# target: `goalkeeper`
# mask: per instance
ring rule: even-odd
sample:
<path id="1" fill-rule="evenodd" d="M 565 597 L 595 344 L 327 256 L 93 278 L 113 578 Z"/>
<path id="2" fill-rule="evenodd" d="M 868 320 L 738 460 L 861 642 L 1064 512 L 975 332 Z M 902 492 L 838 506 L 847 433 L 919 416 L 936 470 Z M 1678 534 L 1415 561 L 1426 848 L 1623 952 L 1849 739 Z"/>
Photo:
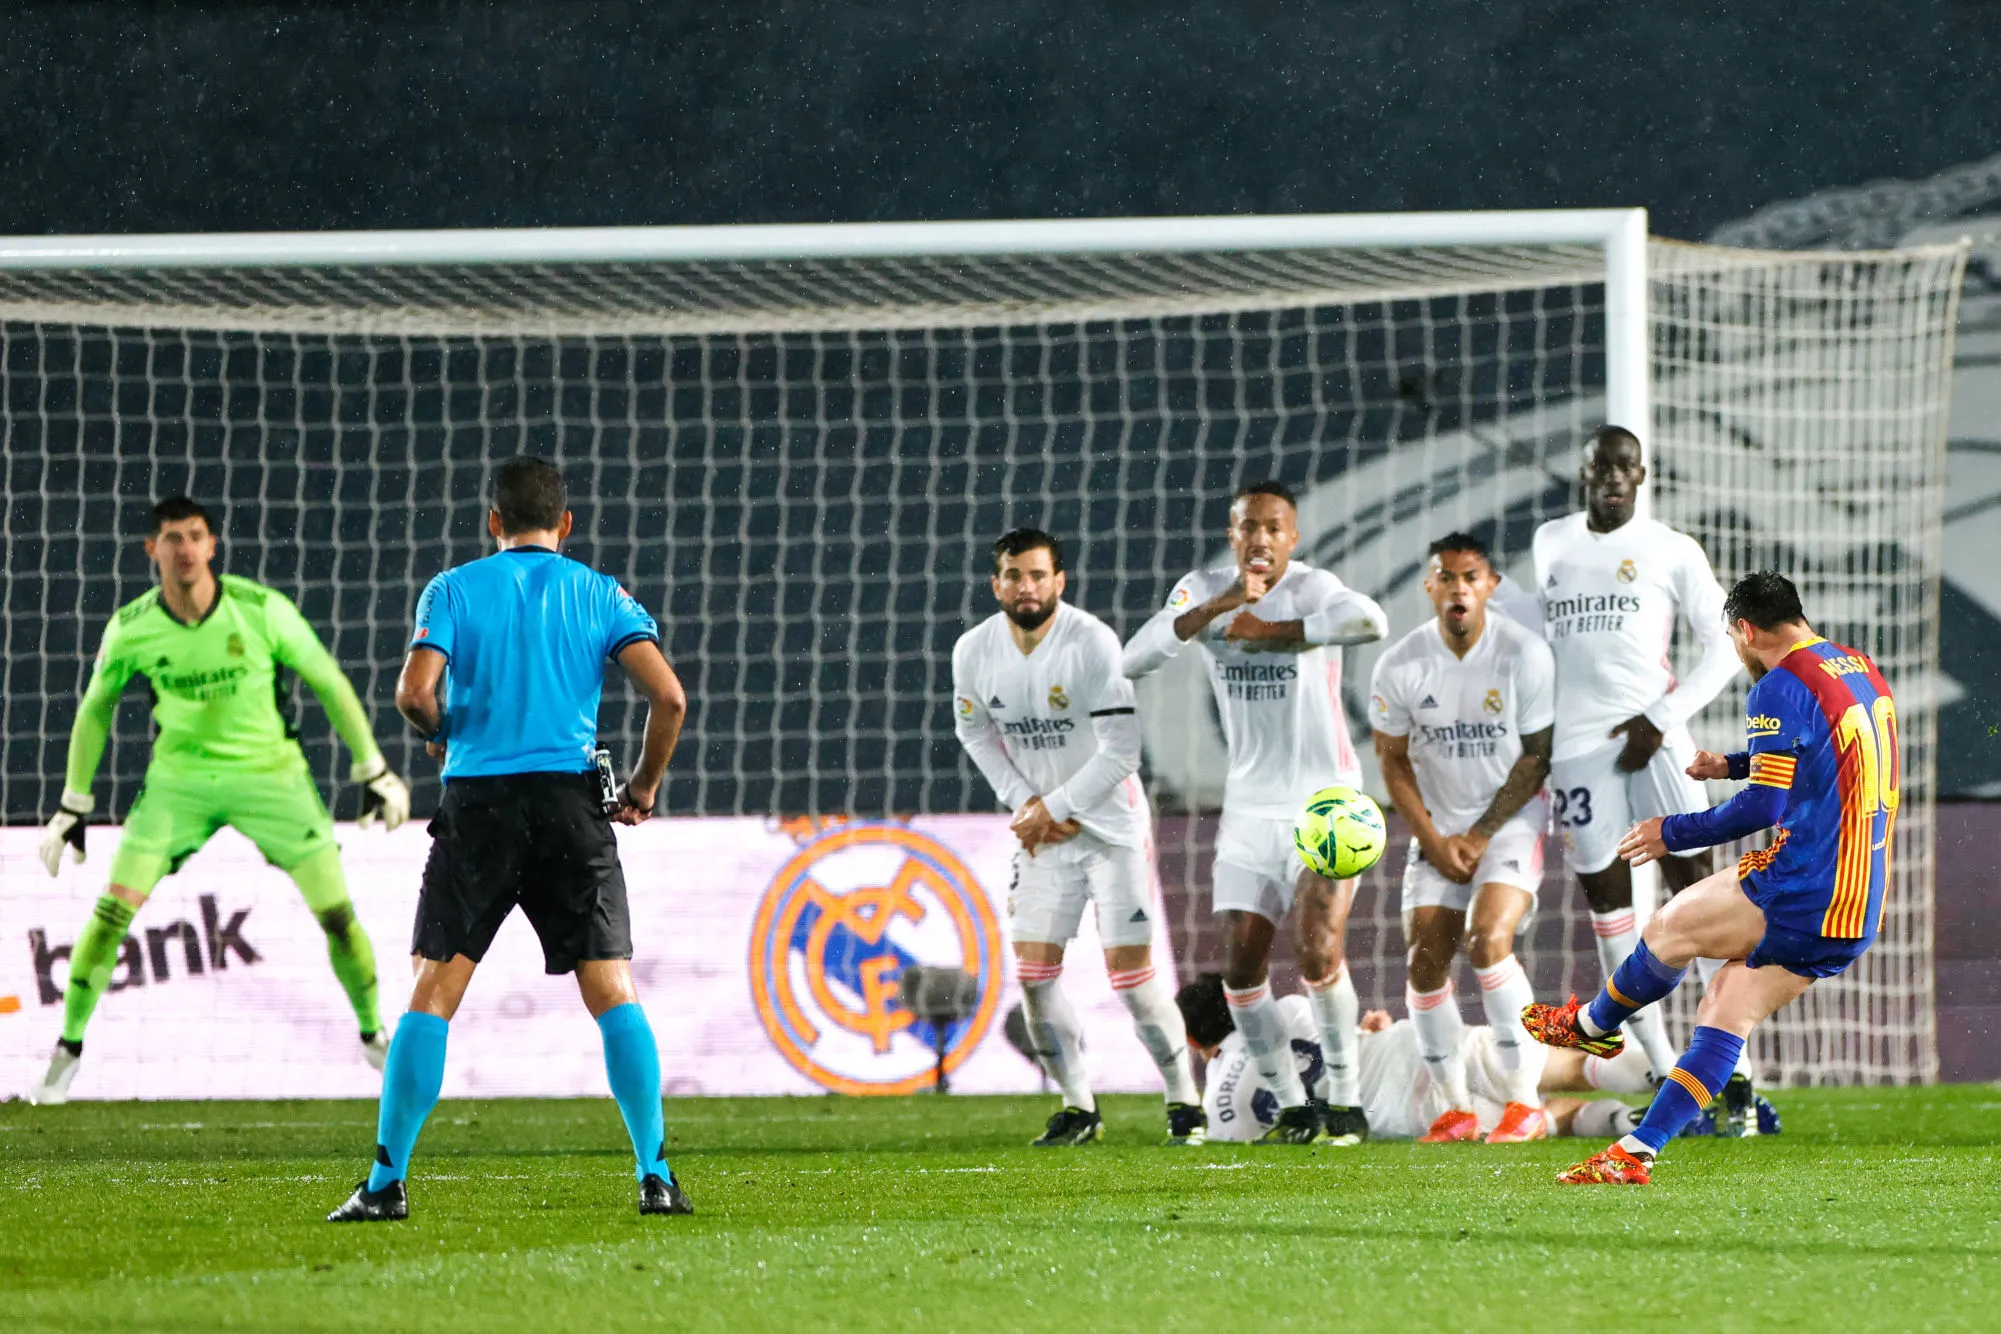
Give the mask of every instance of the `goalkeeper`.
<path id="1" fill-rule="evenodd" d="M 281 707 L 280 667 L 290 668 L 313 689 L 354 758 L 351 779 L 366 786 L 361 819 L 395 829 L 409 816 L 409 789 L 382 759 L 360 699 L 292 602 L 249 579 L 212 573 L 217 537 L 208 511 L 191 499 L 175 496 L 155 506 L 145 551 L 158 568 L 160 587 L 121 607 L 108 625 L 71 735 L 64 792 L 40 846 L 49 874 L 57 875 L 66 844 L 82 862 L 86 819 L 94 808 L 92 785 L 121 693 L 134 673 L 146 675 L 154 695 L 155 746 L 142 790 L 127 815 L 105 892 L 72 949 L 62 1032 L 46 1075 L 28 1096 L 36 1103 L 65 1102 L 82 1053 L 85 1027 L 109 981 L 133 917 L 162 877 L 173 873 L 226 824 L 253 840 L 267 860 L 291 876 L 326 934 L 331 963 L 357 1018 L 365 1058 L 380 1070 L 389 1047 L 378 1012 L 376 960 L 347 893 L 329 814 Z"/>

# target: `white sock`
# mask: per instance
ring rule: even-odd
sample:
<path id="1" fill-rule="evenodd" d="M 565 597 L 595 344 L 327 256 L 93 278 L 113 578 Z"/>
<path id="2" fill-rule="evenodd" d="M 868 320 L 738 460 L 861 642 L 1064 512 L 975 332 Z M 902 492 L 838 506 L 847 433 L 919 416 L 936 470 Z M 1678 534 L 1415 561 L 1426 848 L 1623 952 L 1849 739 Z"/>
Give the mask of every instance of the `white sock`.
<path id="1" fill-rule="evenodd" d="M 1361 1102 L 1358 1055 L 1359 1000 L 1344 960 L 1332 979 L 1319 983 L 1306 981 L 1306 992 L 1311 1010 L 1321 1037 L 1322 1052 L 1328 1083 L 1327 1100 L 1332 1106 L 1343 1107 L 1359 1106 Z"/>
<path id="2" fill-rule="evenodd" d="M 1544 1064 L 1545 1049 L 1528 1035 L 1521 1018 L 1522 1009 L 1534 1000 L 1533 990 L 1518 959 L 1512 953 L 1498 963 L 1475 972 L 1481 988 L 1483 1006 L 1504 1069 L 1508 1072 L 1507 1100 L 1534 1107 L 1542 1105 L 1537 1088 Z"/>
<path id="3" fill-rule="evenodd" d="M 1571 1124 L 1571 1136 L 1596 1139 L 1620 1137 L 1634 1130 L 1642 1118 L 1642 1110 L 1613 1099 L 1602 1099 L 1588 1102 L 1577 1111 Z"/>
<path id="4" fill-rule="evenodd" d="M 1435 992 L 1418 992 L 1407 984 L 1406 1002 L 1416 1033 L 1419 1050 L 1435 1086 L 1443 1093 L 1450 1108 L 1457 1110 L 1472 1110 L 1461 1049 L 1464 1029 L 1452 984 L 1448 983 Z"/>
<path id="5" fill-rule="evenodd" d="M 1304 1105 L 1306 1096 L 1281 1018 L 1267 982 L 1242 992 L 1225 986 L 1224 992 L 1233 1021 L 1262 1077 L 1272 1090 L 1282 1108 Z"/>
<path id="6" fill-rule="evenodd" d="M 1608 913 L 1590 913 L 1603 976 L 1609 980 L 1639 942 L 1633 911 L 1630 907 Z M 1630 1017 L 1621 1027 L 1640 1044 L 1656 1081 L 1665 1079 L 1675 1063 L 1676 1053 L 1667 1035 L 1664 1020 L 1655 1006 L 1649 1006 Z"/>
<path id="7" fill-rule="evenodd" d="M 1137 1035 L 1159 1067 L 1164 1083 L 1166 1102 L 1195 1104 L 1201 1101 L 1195 1089 L 1183 1017 L 1150 965 L 1140 969 L 1109 973 L 1111 985 L 1132 1016 Z"/>
<path id="8" fill-rule="evenodd" d="M 1702 983 L 1705 993 L 1716 975 L 1724 965 L 1725 961 L 1698 957 L 1693 963 L 1693 967 Z M 1755 1083 L 1755 1069 L 1751 1056 L 1750 1045 L 1748 1041 L 1740 1051 L 1735 1068 L 1735 1073 L 1740 1073 Z"/>
<path id="9" fill-rule="evenodd" d="M 1080 1021 L 1059 984 L 1062 964 L 1017 963 L 1017 973 L 1023 988 L 1025 1017 L 1044 1070 L 1057 1085 L 1066 1105 L 1094 1112 L 1095 1101 L 1083 1063 Z"/>
<path id="10" fill-rule="evenodd" d="M 1652 1091 L 1648 1076 L 1648 1064 L 1643 1054 L 1633 1047 L 1625 1047 L 1613 1058 L 1585 1057 L 1581 1076 L 1591 1088 L 1614 1094 L 1640 1094 Z"/>

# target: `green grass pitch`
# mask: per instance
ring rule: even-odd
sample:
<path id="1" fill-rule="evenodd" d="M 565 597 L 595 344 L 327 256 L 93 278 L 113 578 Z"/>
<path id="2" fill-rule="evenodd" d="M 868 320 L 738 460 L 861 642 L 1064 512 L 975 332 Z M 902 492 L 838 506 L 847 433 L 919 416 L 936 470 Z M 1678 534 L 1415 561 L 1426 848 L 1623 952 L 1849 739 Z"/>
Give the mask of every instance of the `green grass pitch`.
<path id="1" fill-rule="evenodd" d="M 639 1219 L 622 1129 L 611 1101 L 445 1102 L 417 1150 L 408 1223 L 334 1227 L 319 1221 L 359 1177 L 372 1142 L 372 1103 L 0 1104 L 0 1329 L 37 1330 L 240 1327 L 302 1330 L 609 1329 L 1113 1330 L 1750 1329 L 1994 1329 L 2001 1326 L 2001 1187 L 1995 1152 L 2001 1089 L 1970 1087 L 1779 1092 L 1787 1133 L 1774 1141 L 1676 1143 L 1651 1189 L 1557 1188 L 1550 1175 L 1595 1144 L 1287 1149 L 1161 1148 L 1156 1100 L 1107 1099 L 1107 1143 L 1074 1151 L 1027 1150 L 1049 1101 L 993 1098 L 690 1100 L 669 1103 L 670 1153 L 699 1210 L 694 1218 Z"/>

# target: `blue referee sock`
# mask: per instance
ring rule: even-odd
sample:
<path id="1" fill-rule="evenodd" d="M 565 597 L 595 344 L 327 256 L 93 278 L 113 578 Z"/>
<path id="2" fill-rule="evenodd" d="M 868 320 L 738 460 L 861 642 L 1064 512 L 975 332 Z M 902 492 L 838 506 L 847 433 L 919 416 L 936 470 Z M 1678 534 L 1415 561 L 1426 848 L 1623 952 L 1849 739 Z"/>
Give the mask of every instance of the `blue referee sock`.
<path id="1" fill-rule="evenodd" d="M 424 1123 L 440 1096 L 446 1055 L 448 1021 L 433 1015 L 415 1011 L 405 1014 L 398 1023 L 386 1059 L 379 1108 L 376 1159 L 368 1178 L 368 1188 L 375 1192 L 406 1176 L 409 1159 Z"/>
<path id="2" fill-rule="evenodd" d="M 661 1099 L 661 1072 L 656 1042 L 642 1006 L 635 1002 L 614 1007 L 597 1018 L 602 1037 L 608 1081 L 634 1147 L 637 1179 L 654 1174 L 671 1181 L 673 1177 L 664 1155 L 664 1117 Z"/>
<path id="3" fill-rule="evenodd" d="M 1670 969 L 1651 953 L 1645 941 L 1640 940 L 1630 955 L 1618 966 L 1604 988 L 1588 1007 L 1587 1014 L 1591 1025 L 1601 1034 L 1615 1031 L 1636 1012 L 1668 996 L 1685 976 L 1687 969 Z"/>
<path id="4" fill-rule="evenodd" d="M 1717 1027 L 1697 1026 L 1687 1048 L 1658 1089 L 1640 1124 L 1625 1140 L 1636 1141 L 1654 1155 L 1712 1101 L 1729 1078 L 1744 1047 L 1744 1038 Z"/>

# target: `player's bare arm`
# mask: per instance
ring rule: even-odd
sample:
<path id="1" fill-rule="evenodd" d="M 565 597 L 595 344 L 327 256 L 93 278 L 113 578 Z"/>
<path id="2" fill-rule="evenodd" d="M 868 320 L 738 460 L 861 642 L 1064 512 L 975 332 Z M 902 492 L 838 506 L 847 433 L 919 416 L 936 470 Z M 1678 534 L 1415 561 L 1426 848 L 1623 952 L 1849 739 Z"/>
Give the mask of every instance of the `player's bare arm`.
<path id="1" fill-rule="evenodd" d="M 682 685 L 656 643 L 646 639 L 626 646 L 617 656 L 618 663 L 646 699 L 649 706 L 640 759 L 620 791 L 621 807 L 614 818 L 618 823 L 635 826 L 655 814 L 658 791 L 674 751 L 686 714 L 686 697 Z"/>
<path id="2" fill-rule="evenodd" d="M 440 747 L 434 754 L 441 753 L 441 732 L 445 721 L 441 687 L 447 662 L 444 653 L 420 645 L 408 651 L 396 686 L 395 700 L 398 711 L 415 732 L 431 746 Z"/>
<path id="3" fill-rule="evenodd" d="M 1439 835 L 1422 798 L 1409 750 L 1409 736 L 1391 736 L 1377 730 L 1373 735 L 1375 752 L 1385 786 L 1396 809 L 1410 826 L 1424 857 L 1454 884 L 1469 884 L 1477 864 L 1477 858 L 1466 862 L 1455 843 Z"/>
<path id="4" fill-rule="evenodd" d="M 1446 841 L 1457 845 L 1457 855 L 1468 868 L 1476 867 L 1495 833 L 1522 811 L 1541 789 L 1548 774 L 1554 741 L 1554 726 L 1521 736 L 1522 752 L 1487 809 L 1466 833 Z"/>

